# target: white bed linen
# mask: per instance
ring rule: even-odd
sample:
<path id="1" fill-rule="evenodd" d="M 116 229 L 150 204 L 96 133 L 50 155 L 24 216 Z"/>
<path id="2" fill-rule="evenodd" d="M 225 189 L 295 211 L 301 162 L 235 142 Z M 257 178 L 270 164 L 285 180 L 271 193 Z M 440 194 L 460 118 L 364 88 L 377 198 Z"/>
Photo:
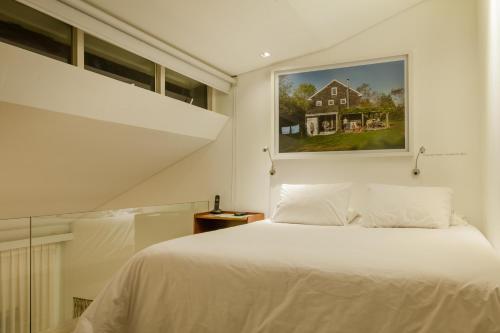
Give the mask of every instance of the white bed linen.
<path id="1" fill-rule="evenodd" d="M 215 332 L 220 333 L 259 332 L 340 332 L 344 333 L 391 332 L 447 332 L 500 332 L 500 260 L 482 234 L 472 226 L 459 226 L 446 229 L 423 229 L 365 228 L 358 226 L 318 226 L 260 222 L 247 225 L 177 239 L 155 245 L 137 254 L 125 265 L 82 316 L 75 331 L 79 333 L 128 332 L 144 333 L 163 332 Z"/>

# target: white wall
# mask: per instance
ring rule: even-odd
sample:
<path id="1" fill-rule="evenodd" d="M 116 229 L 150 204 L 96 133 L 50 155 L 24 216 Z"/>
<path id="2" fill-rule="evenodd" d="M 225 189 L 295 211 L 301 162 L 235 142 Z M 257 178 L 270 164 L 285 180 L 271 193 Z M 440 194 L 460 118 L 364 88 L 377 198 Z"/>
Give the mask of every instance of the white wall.
<path id="1" fill-rule="evenodd" d="M 90 119 L 0 102 L 0 218 L 47 215 L 92 210 L 127 190 L 168 166 L 196 151 L 208 143 L 205 139 Z"/>
<path id="2" fill-rule="evenodd" d="M 213 112 L 119 81 L 10 45 L 0 42 L 0 218 L 47 215 L 92 210 L 110 200 L 165 168 L 181 160 L 216 139 L 228 120 L 228 116 Z"/>
<path id="3" fill-rule="evenodd" d="M 479 0 L 478 14 L 479 32 L 482 72 L 482 83 L 484 98 L 484 134 L 483 138 L 485 143 L 484 148 L 484 192 L 485 232 L 487 236 L 496 248 L 500 250 L 500 211 L 498 208 L 500 201 L 500 159 L 500 5 L 497 0 Z"/>
<path id="4" fill-rule="evenodd" d="M 455 192 L 455 204 L 458 212 L 466 215 L 472 223 L 482 228 L 481 153 L 479 149 L 481 141 L 481 115 L 478 67 L 476 7 L 475 0 L 429 0 L 364 32 L 332 48 L 271 67 L 241 75 L 234 93 L 236 100 L 236 110 L 233 120 L 225 126 L 217 141 L 165 170 L 106 204 L 104 208 L 116 208 L 211 199 L 214 194 L 222 194 L 222 208 L 270 212 L 276 200 L 277 189 L 281 183 L 304 183 L 350 181 L 355 183 L 355 203 L 362 201 L 363 185 L 369 182 L 404 184 L 451 186 Z M 460 156 L 422 157 L 420 164 L 423 173 L 417 178 L 412 177 L 413 157 L 353 157 L 322 160 L 281 160 L 276 162 L 278 173 L 272 178 L 268 175 L 269 165 L 267 157 L 262 151 L 262 146 L 269 146 L 271 141 L 271 97 L 270 76 L 272 70 L 322 65 L 401 54 L 411 52 L 412 58 L 411 79 L 413 100 L 412 107 L 416 146 L 425 145 L 429 153 L 466 153 Z M 232 115 L 232 96 L 219 95 L 217 100 L 219 112 Z M 233 176 L 232 154 L 233 150 L 235 163 Z M 232 141 L 233 129 L 235 133 L 234 149 Z"/>
<path id="5" fill-rule="evenodd" d="M 244 74 L 239 77 L 236 107 L 236 180 L 235 207 L 240 210 L 252 210 L 268 212 L 275 201 L 277 189 L 280 183 L 309 183 L 351 181 L 356 185 L 355 202 L 359 202 L 362 195 L 363 183 L 374 182 L 402 184 L 451 186 L 454 190 L 456 210 L 467 216 L 474 224 L 481 226 L 482 216 L 481 204 L 480 153 L 480 122 L 478 60 L 477 47 L 476 0 L 429 0 L 330 49 L 286 62 L 272 67 Z M 413 159 L 409 157 L 354 157 L 323 160 L 281 160 L 276 162 L 277 174 L 271 179 L 268 174 L 269 163 L 261 148 L 271 144 L 271 89 L 270 76 L 272 70 L 323 65 L 409 53 L 412 57 L 411 78 L 413 101 L 412 106 L 415 146 L 425 145 L 429 153 L 453 153 L 464 152 L 465 156 L 423 157 L 420 164 L 422 172 L 421 177 L 415 178 L 411 175 Z"/>
<path id="6" fill-rule="evenodd" d="M 210 200 L 211 205 L 216 194 L 221 195 L 221 209 L 228 209 L 232 208 L 232 176 L 233 164 L 232 160 L 233 152 L 232 138 L 233 134 L 233 121 L 229 120 L 215 141 L 182 160 L 163 170 L 142 183 L 103 205 L 102 209 L 109 209 L 168 204 Z M 231 117 L 234 104 L 233 91 L 229 94 L 216 93 L 215 102 L 216 111 Z"/>

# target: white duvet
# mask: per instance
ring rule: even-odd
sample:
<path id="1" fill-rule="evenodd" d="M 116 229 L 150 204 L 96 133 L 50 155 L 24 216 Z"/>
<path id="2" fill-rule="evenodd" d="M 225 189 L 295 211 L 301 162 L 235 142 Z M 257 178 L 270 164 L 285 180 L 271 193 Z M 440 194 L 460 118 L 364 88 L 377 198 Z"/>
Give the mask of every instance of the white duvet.
<path id="1" fill-rule="evenodd" d="M 500 332 L 500 260 L 484 237 L 474 227 L 466 226 L 444 229 L 403 229 L 296 225 L 260 222 L 247 225 L 177 239 L 155 245 L 137 254 L 125 265 L 82 316 L 75 333 L 133 332 L 138 333 L 169 332 L 215 332 L 219 333 L 258 332 L 340 332 L 344 333 L 393 332 L 446 332 Z"/>

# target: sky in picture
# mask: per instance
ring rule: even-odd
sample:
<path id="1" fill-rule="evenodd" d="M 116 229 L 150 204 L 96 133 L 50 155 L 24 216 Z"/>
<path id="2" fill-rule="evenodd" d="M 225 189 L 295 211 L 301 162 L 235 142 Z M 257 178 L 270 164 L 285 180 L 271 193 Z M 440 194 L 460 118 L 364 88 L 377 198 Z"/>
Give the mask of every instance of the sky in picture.
<path id="1" fill-rule="evenodd" d="M 311 83 L 319 90 L 335 79 L 345 84 L 347 83 L 347 79 L 350 79 L 350 86 L 355 89 L 364 83 L 370 84 L 371 89 L 380 93 L 388 94 L 394 89 L 404 88 L 404 76 L 405 68 L 403 59 L 395 61 L 373 64 L 361 65 L 349 67 L 330 69 L 325 69 L 314 71 L 281 75 L 280 79 L 287 77 L 293 85 L 293 90 L 302 83 Z"/>

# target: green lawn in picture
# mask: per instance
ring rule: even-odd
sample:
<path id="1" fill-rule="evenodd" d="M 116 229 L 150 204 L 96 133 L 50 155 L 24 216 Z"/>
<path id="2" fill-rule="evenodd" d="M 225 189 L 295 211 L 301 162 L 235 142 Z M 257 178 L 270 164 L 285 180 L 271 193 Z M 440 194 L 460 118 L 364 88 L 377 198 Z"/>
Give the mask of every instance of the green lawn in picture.
<path id="1" fill-rule="evenodd" d="M 405 122 L 401 120 L 390 122 L 390 128 L 381 130 L 366 131 L 359 133 L 346 133 L 340 132 L 329 135 L 320 135 L 311 137 L 305 136 L 294 136 L 280 135 L 279 147 L 280 153 L 303 152 L 345 151 L 366 150 L 395 149 L 405 149 Z"/>

